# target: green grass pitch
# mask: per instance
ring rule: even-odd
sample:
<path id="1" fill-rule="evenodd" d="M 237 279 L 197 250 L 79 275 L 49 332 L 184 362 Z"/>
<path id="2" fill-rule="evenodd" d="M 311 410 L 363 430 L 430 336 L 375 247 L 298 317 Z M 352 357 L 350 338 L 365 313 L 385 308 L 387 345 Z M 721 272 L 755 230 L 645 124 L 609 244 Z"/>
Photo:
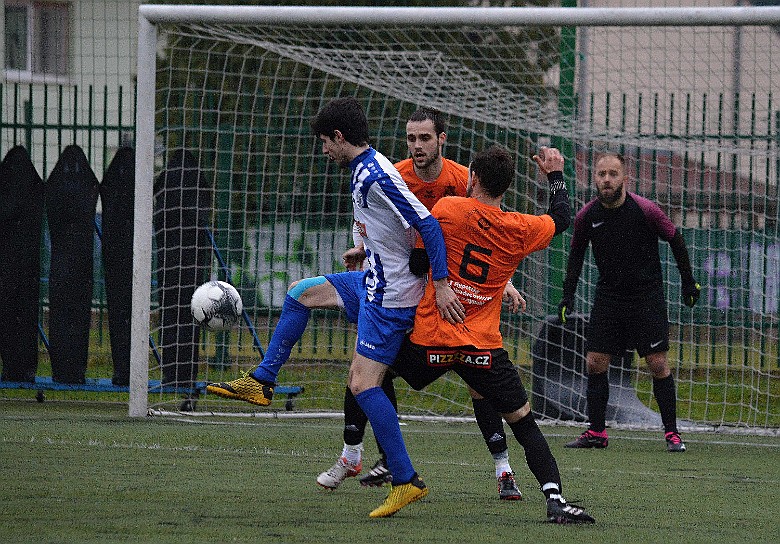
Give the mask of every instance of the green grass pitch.
<path id="1" fill-rule="evenodd" d="M 383 500 L 388 489 L 364 489 L 352 478 L 332 493 L 315 486 L 315 476 L 333 462 L 341 447 L 341 420 L 176 417 L 128 419 L 124 405 L 22 400 L 0 401 L 0 452 L 3 480 L 0 486 L 1 542 L 156 542 L 360 543 L 365 542 L 541 543 L 622 542 L 774 542 L 779 536 L 775 505 L 780 487 L 780 437 L 684 433 L 689 452 L 668 455 L 660 432 L 612 431 L 607 450 L 567 450 L 562 445 L 581 431 L 580 427 L 542 426 L 561 470 L 566 498 L 583 504 L 598 521 L 594 526 L 556 526 L 544 523 L 544 502 L 516 441 L 510 440 L 510 458 L 525 500 L 505 503 L 497 499 L 492 463 L 475 424 L 405 422 L 402 428 L 415 466 L 431 489 L 429 496 L 388 519 L 370 520 L 367 513 Z M 373 438 L 366 441 L 365 462 L 370 465 L 376 459 Z"/>

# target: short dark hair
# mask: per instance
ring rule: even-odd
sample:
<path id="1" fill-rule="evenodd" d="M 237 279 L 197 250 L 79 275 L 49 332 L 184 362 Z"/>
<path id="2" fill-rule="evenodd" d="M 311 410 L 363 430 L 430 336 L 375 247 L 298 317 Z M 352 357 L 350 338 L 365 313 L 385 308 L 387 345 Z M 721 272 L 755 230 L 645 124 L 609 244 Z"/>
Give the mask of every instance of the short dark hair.
<path id="1" fill-rule="evenodd" d="M 424 106 L 415 111 L 409 118 L 408 121 L 417 122 L 422 122 L 430 119 L 433 122 L 435 131 L 437 136 L 446 131 L 446 120 L 444 114 L 435 108 Z"/>
<path id="2" fill-rule="evenodd" d="M 603 157 L 614 157 L 618 159 L 621 165 L 625 170 L 625 159 L 622 153 L 615 151 L 608 151 L 610 150 L 605 151 L 601 150 L 603 151 L 598 151 L 595 155 L 593 163 L 594 167 Z"/>
<path id="3" fill-rule="evenodd" d="M 497 145 L 491 147 L 476 154 L 470 164 L 470 170 L 479 177 L 481 186 L 490 196 L 495 198 L 503 195 L 514 180 L 515 176 L 515 168 L 514 159 L 507 149 Z"/>
<path id="4" fill-rule="evenodd" d="M 361 105 L 354 97 L 333 99 L 321 108 L 311 123 L 312 130 L 316 136 L 322 135 L 333 138 L 336 130 L 340 131 L 347 142 L 358 147 L 367 144 L 369 139 L 367 117 Z"/>

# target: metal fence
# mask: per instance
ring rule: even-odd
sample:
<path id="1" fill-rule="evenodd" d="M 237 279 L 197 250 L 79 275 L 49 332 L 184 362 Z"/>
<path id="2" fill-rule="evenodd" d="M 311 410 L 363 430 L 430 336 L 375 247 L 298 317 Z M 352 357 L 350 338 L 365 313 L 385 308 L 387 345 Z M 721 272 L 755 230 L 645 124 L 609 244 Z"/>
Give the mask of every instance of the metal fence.
<path id="1" fill-rule="evenodd" d="M 758 120 L 756 100 L 743 99 L 725 109 L 721 96 L 720 103 L 724 111 L 712 113 L 722 119 L 725 110 L 743 109 L 739 116 L 754 119 L 750 125 L 731 135 L 722 124 L 715 135 L 723 140 L 745 142 L 752 151 L 747 162 L 732 152 L 716 155 L 714 165 L 705 167 L 705 157 L 666 156 L 647 149 L 627 149 L 627 154 L 634 157 L 632 164 L 636 191 L 677 210 L 692 252 L 693 262 L 704 289 L 703 304 L 694 311 L 694 321 L 709 338 L 726 335 L 726 342 L 737 344 L 752 341 L 776 344 L 780 298 L 780 244 L 778 212 L 778 176 L 780 165 L 769 163 L 780 145 L 780 113 Z M 74 144 L 81 146 L 99 180 L 117 148 L 134 141 L 135 88 L 120 87 L 115 89 L 57 85 L 9 83 L 0 84 L 0 156 L 16 145 L 25 145 L 44 181 L 66 145 Z M 102 344 L 106 318 L 105 292 L 98 232 L 101 218 L 99 203 L 96 220 L 93 310 L 99 324 L 97 338 Z M 593 196 L 589 183 L 589 150 L 577 152 L 577 207 Z M 41 316 L 48 301 L 49 240 L 44 224 L 41 270 Z M 589 98 L 590 108 L 597 98 L 611 103 L 613 123 L 620 127 L 627 114 L 626 100 L 610 96 Z M 776 348 L 759 350 L 770 358 L 760 362 L 759 367 L 780 368 Z M 669 290 L 672 320 L 678 311 L 676 286 Z M 664 247 L 668 278 L 673 286 L 677 282 Z M 592 286 L 596 277 L 591 265 L 582 277 Z M 706 224 L 699 206 L 707 206 L 708 212 L 717 215 Z M 399 141 L 398 134 L 381 134 L 383 142 Z M 638 129 L 663 135 L 663 130 L 657 125 Z M 269 311 L 278 297 L 265 293 Z M 755 152 L 756 148 L 768 150 L 763 162 Z M 449 133 L 449 141 L 458 141 L 457 128 Z M 589 299 L 589 286 L 580 293 Z M 395 147 L 393 153 L 404 154 L 405 150 Z M 328 195 L 331 191 L 317 190 L 318 195 Z M 223 183 L 215 173 L 213 183 Z M 688 104 L 696 101 L 688 95 Z M 216 187 L 227 192 L 230 187 Z M 292 160 L 287 168 L 295 168 Z"/>

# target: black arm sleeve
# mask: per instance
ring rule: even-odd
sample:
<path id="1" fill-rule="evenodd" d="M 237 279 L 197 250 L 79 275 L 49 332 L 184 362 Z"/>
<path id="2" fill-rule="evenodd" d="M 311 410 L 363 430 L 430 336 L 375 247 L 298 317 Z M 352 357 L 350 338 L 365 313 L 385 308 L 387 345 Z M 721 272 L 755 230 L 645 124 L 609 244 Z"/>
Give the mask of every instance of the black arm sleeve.
<path id="1" fill-rule="evenodd" d="M 563 285 L 563 298 L 573 299 L 584 262 L 584 258 L 587 246 L 579 244 L 571 247 L 567 263 L 567 267 L 566 276 Z"/>
<path id="2" fill-rule="evenodd" d="M 555 236 L 565 231 L 571 225 L 571 206 L 567 189 L 561 171 L 553 171 L 547 175 L 550 186 L 550 202 L 547 214 L 551 216 L 555 224 Z"/>
<path id="3" fill-rule="evenodd" d="M 693 281 L 692 269 L 689 256 L 688 250 L 684 239 L 679 228 L 677 228 L 673 237 L 669 242 L 672 253 L 675 260 L 682 279 L 685 280 Z"/>

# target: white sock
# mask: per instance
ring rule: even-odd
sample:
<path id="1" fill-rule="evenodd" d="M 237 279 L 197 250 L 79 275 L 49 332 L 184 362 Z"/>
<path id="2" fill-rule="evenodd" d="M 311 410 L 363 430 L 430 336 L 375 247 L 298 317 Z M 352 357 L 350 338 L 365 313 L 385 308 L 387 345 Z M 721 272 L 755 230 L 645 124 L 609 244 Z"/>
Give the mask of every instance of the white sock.
<path id="1" fill-rule="evenodd" d="M 363 443 L 355 445 L 349 445 L 345 443 L 342 452 L 342 457 L 346 459 L 348 463 L 354 466 L 359 464 L 362 460 Z"/>
<path id="2" fill-rule="evenodd" d="M 541 490 L 545 495 L 548 500 L 551 499 L 557 500 L 565 504 L 566 502 L 560 492 L 560 488 L 558 484 L 553 482 L 549 482 L 541 486 Z"/>
<path id="3" fill-rule="evenodd" d="M 512 471 L 511 467 L 509 463 L 509 454 L 507 449 L 502 452 L 491 454 L 495 462 L 495 468 L 496 478 L 500 478 L 503 473 L 507 472 L 511 473 Z"/>

